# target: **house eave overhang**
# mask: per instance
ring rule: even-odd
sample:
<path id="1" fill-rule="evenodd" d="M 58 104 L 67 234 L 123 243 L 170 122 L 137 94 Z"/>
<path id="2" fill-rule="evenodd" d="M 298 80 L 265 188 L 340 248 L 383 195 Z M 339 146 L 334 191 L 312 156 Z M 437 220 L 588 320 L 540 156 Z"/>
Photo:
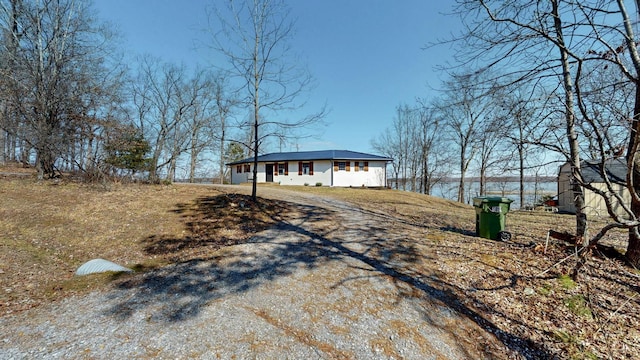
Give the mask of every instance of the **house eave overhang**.
<path id="1" fill-rule="evenodd" d="M 271 153 L 258 156 L 258 162 L 264 163 L 306 161 L 320 161 L 324 160 L 331 161 L 341 160 L 358 161 L 382 161 L 387 163 L 393 161 L 392 158 L 369 154 L 342 150 L 326 150 L 324 151 L 296 152 L 284 153 Z M 228 166 L 238 165 L 252 163 L 256 160 L 252 157 L 225 164 Z"/>

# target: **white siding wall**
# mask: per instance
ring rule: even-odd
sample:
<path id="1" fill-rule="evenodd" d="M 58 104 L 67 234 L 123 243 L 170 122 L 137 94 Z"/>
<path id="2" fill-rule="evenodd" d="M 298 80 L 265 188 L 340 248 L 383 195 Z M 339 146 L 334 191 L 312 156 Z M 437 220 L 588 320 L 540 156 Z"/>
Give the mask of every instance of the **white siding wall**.
<path id="1" fill-rule="evenodd" d="M 331 186 L 331 163 L 327 160 L 313 161 L 313 175 L 298 175 L 299 169 L 299 164 L 297 161 L 293 162 L 288 162 L 288 175 L 274 175 L 273 180 L 274 183 L 278 183 L 282 185 L 302 185 L 307 184 L 310 186 L 314 186 L 318 183 L 322 183 L 322 186 Z M 264 165 L 263 163 L 262 172 L 263 179 L 267 179 L 264 173 Z M 274 172 L 278 172 L 277 171 L 274 166 Z M 303 162 L 307 163 L 310 161 L 305 161 Z"/>
<path id="2" fill-rule="evenodd" d="M 559 204 L 558 209 L 561 211 L 575 214 L 576 208 L 573 199 L 573 193 L 570 181 L 570 173 L 571 169 L 569 164 L 564 164 L 560 170 L 558 178 L 558 196 Z M 608 216 L 605 201 L 601 196 L 590 190 L 584 188 L 585 206 L 585 211 L 589 217 L 594 216 L 598 217 Z M 631 195 L 624 185 L 613 184 L 613 190 L 629 205 L 631 201 Z M 626 218 L 627 214 L 623 210 L 621 205 L 614 202 L 613 212 Z M 593 186 L 603 191 L 607 191 L 606 185 L 602 183 L 592 183 Z"/>
<path id="3" fill-rule="evenodd" d="M 327 160 L 317 160 L 313 162 L 313 175 L 298 175 L 298 170 L 299 162 L 296 161 L 288 162 L 288 175 L 276 175 L 277 169 L 274 163 L 274 171 L 273 182 L 283 185 L 305 185 L 314 186 L 320 182 L 322 186 L 353 187 L 382 187 L 386 185 L 386 162 L 382 161 L 368 161 L 368 171 L 359 170 L 355 172 L 355 161 L 349 161 L 349 170 L 334 171 L 334 162 Z M 252 172 L 247 172 L 237 173 L 236 166 L 232 166 L 232 184 L 237 184 L 252 181 Z M 257 181 L 260 183 L 266 182 L 266 163 L 258 163 L 258 170 Z M 359 164 L 363 164 L 362 160 Z M 242 168 L 244 172 L 244 164 Z"/>
<path id="4" fill-rule="evenodd" d="M 233 165 L 235 166 L 231 166 L 231 184 L 238 184 L 248 182 L 251 177 L 251 172 L 244 172 L 244 165 L 240 165 L 241 167 L 241 171 L 243 172 L 238 173 L 237 170 L 237 165 Z"/>
<path id="5" fill-rule="evenodd" d="M 607 217 L 609 216 L 604 198 L 591 190 L 585 190 L 585 197 L 586 211 L 589 216 Z M 612 190 L 621 197 L 628 207 L 630 206 L 631 200 L 631 196 L 629 191 L 625 186 L 617 184 L 612 184 Z M 629 218 L 629 215 L 624 210 L 621 204 L 614 200 L 613 204 L 613 212 L 625 218 Z M 591 184 L 601 191 L 607 192 L 607 186 L 603 183 Z"/>
<path id="6" fill-rule="evenodd" d="M 257 178 L 257 182 L 265 182 L 266 180 L 265 168 L 265 164 L 263 163 L 258 163 Z M 251 175 L 250 177 L 252 181 L 253 180 Z"/>
<path id="7" fill-rule="evenodd" d="M 343 160 L 349 164 L 349 171 L 344 170 L 334 171 L 334 178 L 333 185 L 340 187 L 363 187 L 361 186 L 370 187 L 380 187 L 385 186 L 385 173 L 386 163 L 379 161 L 368 161 L 368 171 L 358 170 L 360 171 L 355 171 L 355 161 L 349 161 Z M 335 163 L 342 162 L 342 160 L 336 160 Z M 360 164 L 363 164 L 363 161 L 359 161 Z"/>
<path id="8" fill-rule="evenodd" d="M 570 180 L 571 176 L 571 169 L 570 164 L 566 163 L 560 169 L 558 179 L 558 210 L 562 212 L 575 213 L 576 209 L 573 200 L 573 193 Z"/>

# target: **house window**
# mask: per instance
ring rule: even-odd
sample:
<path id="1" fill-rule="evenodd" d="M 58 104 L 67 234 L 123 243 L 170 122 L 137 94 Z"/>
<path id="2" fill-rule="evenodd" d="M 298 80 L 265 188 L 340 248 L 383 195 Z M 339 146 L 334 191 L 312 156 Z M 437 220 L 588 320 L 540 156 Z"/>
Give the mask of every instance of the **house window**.
<path id="1" fill-rule="evenodd" d="M 356 161 L 355 163 L 354 161 L 354 171 L 358 172 L 359 171 L 366 171 L 365 168 L 365 164 L 364 162 L 360 162 Z"/>
<path id="2" fill-rule="evenodd" d="M 346 169 L 346 162 L 338 162 L 338 170 L 341 171 L 345 171 Z"/>
<path id="3" fill-rule="evenodd" d="M 363 162 L 362 169 L 363 171 L 368 172 L 369 168 L 369 164 L 368 161 L 364 161 L 366 162 Z"/>
<path id="4" fill-rule="evenodd" d="M 299 176 L 306 175 L 313 175 L 313 162 L 304 163 L 302 162 L 298 162 L 298 174 Z"/>
<path id="5" fill-rule="evenodd" d="M 286 163 L 278 163 L 277 166 L 277 174 L 280 175 L 288 175 L 288 163 L 284 162 Z"/>
<path id="6" fill-rule="evenodd" d="M 236 170 L 237 173 L 242 173 L 242 165 L 237 165 Z"/>
<path id="7" fill-rule="evenodd" d="M 251 165 L 247 164 L 245 165 L 244 166 L 244 172 L 251 172 Z"/>

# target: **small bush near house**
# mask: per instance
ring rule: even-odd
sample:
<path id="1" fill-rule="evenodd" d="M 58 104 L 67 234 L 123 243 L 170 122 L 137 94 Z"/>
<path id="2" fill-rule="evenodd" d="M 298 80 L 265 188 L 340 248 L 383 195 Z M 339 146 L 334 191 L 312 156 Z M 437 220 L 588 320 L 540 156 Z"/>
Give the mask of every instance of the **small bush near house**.
<path id="1" fill-rule="evenodd" d="M 309 186 L 309 183 L 304 183 L 304 186 Z"/>
<path id="2" fill-rule="evenodd" d="M 321 187 L 322 185 L 322 183 L 320 182 L 318 182 L 314 185 L 317 187 Z"/>

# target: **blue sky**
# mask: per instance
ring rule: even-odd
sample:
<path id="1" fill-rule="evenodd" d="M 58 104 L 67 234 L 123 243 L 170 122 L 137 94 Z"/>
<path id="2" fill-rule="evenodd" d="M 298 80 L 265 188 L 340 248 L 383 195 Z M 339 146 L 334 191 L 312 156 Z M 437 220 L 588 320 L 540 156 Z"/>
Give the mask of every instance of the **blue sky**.
<path id="1" fill-rule="evenodd" d="M 301 111 L 300 116 L 319 110 L 325 102 L 329 111 L 325 119 L 326 126 L 318 137 L 301 140 L 298 150 L 343 149 L 365 152 L 374 152 L 369 141 L 385 131 L 394 118 L 396 106 L 402 103 L 413 103 L 416 97 L 426 98 L 438 96 L 432 87 L 437 88 L 444 76 L 433 68 L 451 58 L 451 49 L 443 45 L 423 51 L 425 44 L 445 38 L 458 30 L 457 17 L 443 15 L 451 10 L 450 1 L 430 0 L 291 0 L 292 17 L 296 19 L 296 33 L 292 43 L 293 50 L 306 64 L 316 81 L 316 86 L 308 95 L 307 107 Z M 196 43 L 208 42 L 203 31 L 208 26 L 205 9 L 217 0 L 96 0 L 94 4 L 100 18 L 111 23 L 123 35 L 122 46 L 127 55 L 150 54 L 171 62 L 207 66 L 222 60 Z M 296 151 L 294 147 L 282 151 Z M 272 146 L 271 151 L 280 150 Z"/>

